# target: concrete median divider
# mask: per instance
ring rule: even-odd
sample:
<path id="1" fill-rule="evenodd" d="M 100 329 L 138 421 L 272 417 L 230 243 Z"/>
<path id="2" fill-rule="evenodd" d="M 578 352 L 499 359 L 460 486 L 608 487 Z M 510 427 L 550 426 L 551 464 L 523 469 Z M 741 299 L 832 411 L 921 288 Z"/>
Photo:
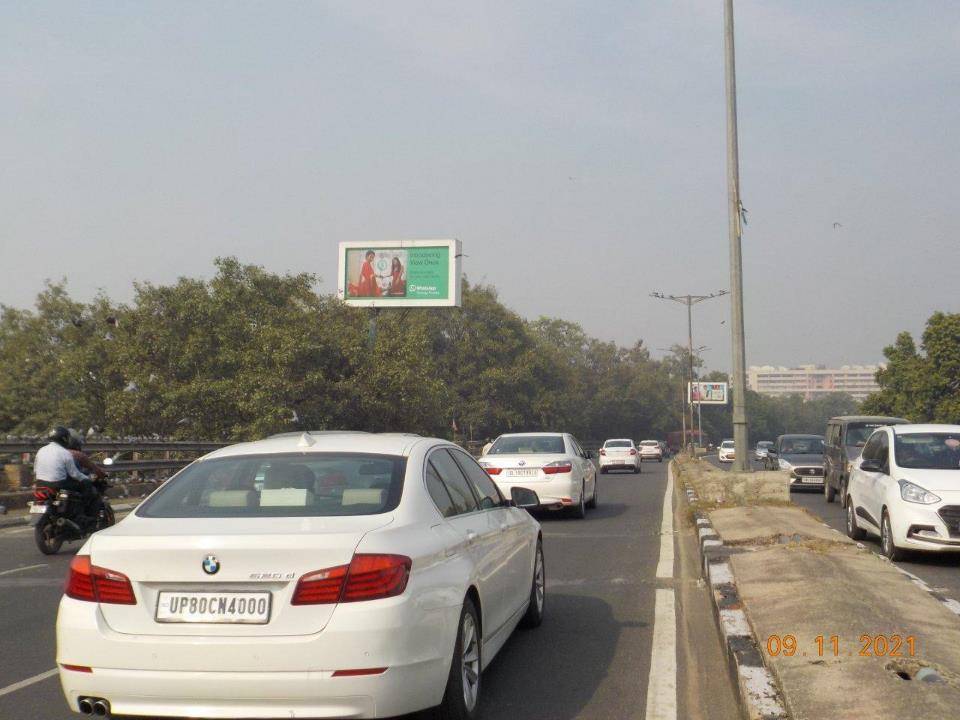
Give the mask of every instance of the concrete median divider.
<path id="1" fill-rule="evenodd" d="M 921 581 L 827 526 L 802 509 L 790 505 L 786 476 L 780 473 L 758 473 L 731 478 L 699 461 L 673 462 L 671 469 L 684 491 L 698 529 L 704 576 L 710 585 L 715 612 L 745 716 L 752 720 L 788 718 L 798 720 L 847 719 L 896 720 L 960 717 L 960 603 L 944 597 Z"/>

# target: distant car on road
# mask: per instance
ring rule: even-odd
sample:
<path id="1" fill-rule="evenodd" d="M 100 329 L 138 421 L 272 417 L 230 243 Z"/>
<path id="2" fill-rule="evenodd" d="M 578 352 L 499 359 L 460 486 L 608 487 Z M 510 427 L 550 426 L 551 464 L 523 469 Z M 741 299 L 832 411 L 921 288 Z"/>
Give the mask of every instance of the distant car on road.
<path id="1" fill-rule="evenodd" d="M 590 451 L 586 451 L 570 433 L 517 433 L 501 435 L 480 462 L 504 494 L 509 495 L 514 486 L 527 487 L 536 490 L 543 508 L 552 510 L 565 509 L 580 519 L 585 517 L 587 508 L 595 508 L 598 503 L 597 471 Z"/>
<path id="2" fill-rule="evenodd" d="M 732 463 L 735 458 L 735 451 L 734 440 L 730 439 L 722 441 L 718 451 L 718 461 L 722 463 Z"/>
<path id="3" fill-rule="evenodd" d="M 286 717 L 387 717 L 439 706 L 443 717 L 474 718 L 480 705 L 481 673 L 520 623 L 536 627 L 544 613 L 545 575 L 539 523 L 519 506 L 537 504 L 536 493 L 516 485 L 506 499 L 474 459 L 448 441 L 399 434 L 303 433 L 236 445 L 210 453 L 177 474 L 117 525 L 92 536 L 73 559 L 57 619 L 57 659 L 63 691 L 72 710 L 95 716 Z"/>
<path id="4" fill-rule="evenodd" d="M 846 509 L 848 535 L 853 539 L 862 539 L 867 532 L 880 536 L 882 553 L 891 560 L 901 560 L 906 551 L 960 552 L 960 425 L 922 424 L 900 424 L 876 429 L 864 445 L 860 459 L 854 465 L 849 479 Z"/>
<path id="5" fill-rule="evenodd" d="M 607 439 L 599 451 L 599 465 L 601 473 L 606 473 L 612 470 L 629 470 L 634 473 L 641 473 L 641 459 L 637 448 L 631 439 Z"/>
<path id="6" fill-rule="evenodd" d="M 759 441 L 756 445 L 754 453 L 755 460 L 762 461 L 768 457 L 768 450 L 775 444 L 771 441 Z"/>
<path id="7" fill-rule="evenodd" d="M 823 436 L 806 434 L 786 434 L 778 437 L 775 445 L 768 449 L 768 456 L 765 461 L 770 468 L 783 470 L 789 472 L 789 483 L 791 491 L 797 488 L 809 488 L 822 489 L 824 478 L 824 464 L 823 455 L 824 449 Z"/>
<path id="8" fill-rule="evenodd" d="M 639 449 L 641 460 L 646 460 L 662 462 L 663 458 L 663 449 L 661 443 L 656 440 L 642 440 L 639 445 Z"/>
<path id="9" fill-rule="evenodd" d="M 846 486 L 851 472 L 869 436 L 880 427 L 904 424 L 910 422 L 902 418 L 878 416 L 840 416 L 829 419 L 825 436 L 825 472 L 824 493 L 827 503 L 832 502 L 837 494 L 843 503 L 847 495 Z"/>

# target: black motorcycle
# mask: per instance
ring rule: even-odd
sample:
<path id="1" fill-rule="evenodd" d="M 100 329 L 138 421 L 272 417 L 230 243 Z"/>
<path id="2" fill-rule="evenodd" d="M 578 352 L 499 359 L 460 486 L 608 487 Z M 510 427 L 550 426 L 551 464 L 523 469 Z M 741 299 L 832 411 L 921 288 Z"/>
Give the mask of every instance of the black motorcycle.
<path id="1" fill-rule="evenodd" d="M 88 515 L 81 493 L 64 489 L 59 490 L 45 486 L 37 487 L 34 491 L 34 501 L 30 509 L 31 518 L 35 516 L 34 527 L 34 536 L 37 547 L 45 555 L 57 554 L 64 542 L 80 540 L 95 532 L 111 526 L 115 523 L 115 514 L 105 494 L 108 484 L 104 479 L 92 482 L 98 493 L 93 516 Z"/>

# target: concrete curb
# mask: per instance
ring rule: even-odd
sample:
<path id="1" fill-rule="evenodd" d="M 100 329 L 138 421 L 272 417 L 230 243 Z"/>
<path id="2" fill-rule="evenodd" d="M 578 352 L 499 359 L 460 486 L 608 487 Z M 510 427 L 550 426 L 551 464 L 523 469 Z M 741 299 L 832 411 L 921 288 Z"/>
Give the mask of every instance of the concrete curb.
<path id="1" fill-rule="evenodd" d="M 0 530 L 13 527 L 28 526 L 30 523 L 30 514 L 23 514 L 10 517 L 4 517 L 0 516 Z M 111 503 L 115 512 L 122 512 L 134 509 L 140 503 L 129 503 L 115 504 Z"/>
<path id="2" fill-rule="evenodd" d="M 729 559 L 731 549 L 725 546 L 705 514 L 695 512 L 699 547 L 703 565 L 704 576 L 710 584 L 711 596 L 720 634 L 726 649 L 731 672 L 737 688 L 741 705 L 749 720 L 789 720 L 783 697 L 770 670 L 765 666 L 759 643 L 744 611 Z M 694 489 L 685 488 L 686 498 L 691 505 L 699 500 Z"/>

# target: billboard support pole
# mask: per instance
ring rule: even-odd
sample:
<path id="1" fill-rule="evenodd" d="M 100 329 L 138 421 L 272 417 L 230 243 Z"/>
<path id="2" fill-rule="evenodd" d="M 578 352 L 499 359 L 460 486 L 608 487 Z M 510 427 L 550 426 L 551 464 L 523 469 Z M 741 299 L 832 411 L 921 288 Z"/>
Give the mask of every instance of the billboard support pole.
<path id="1" fill-rule="evenodd" d="M 371 307 L 369 317 L 368 340 L 368 346 L 370 350 L 374 349 L 376 342 L 378 326 L 377 328 L 379 311 L 380 309 L 376 307 Z"/>

